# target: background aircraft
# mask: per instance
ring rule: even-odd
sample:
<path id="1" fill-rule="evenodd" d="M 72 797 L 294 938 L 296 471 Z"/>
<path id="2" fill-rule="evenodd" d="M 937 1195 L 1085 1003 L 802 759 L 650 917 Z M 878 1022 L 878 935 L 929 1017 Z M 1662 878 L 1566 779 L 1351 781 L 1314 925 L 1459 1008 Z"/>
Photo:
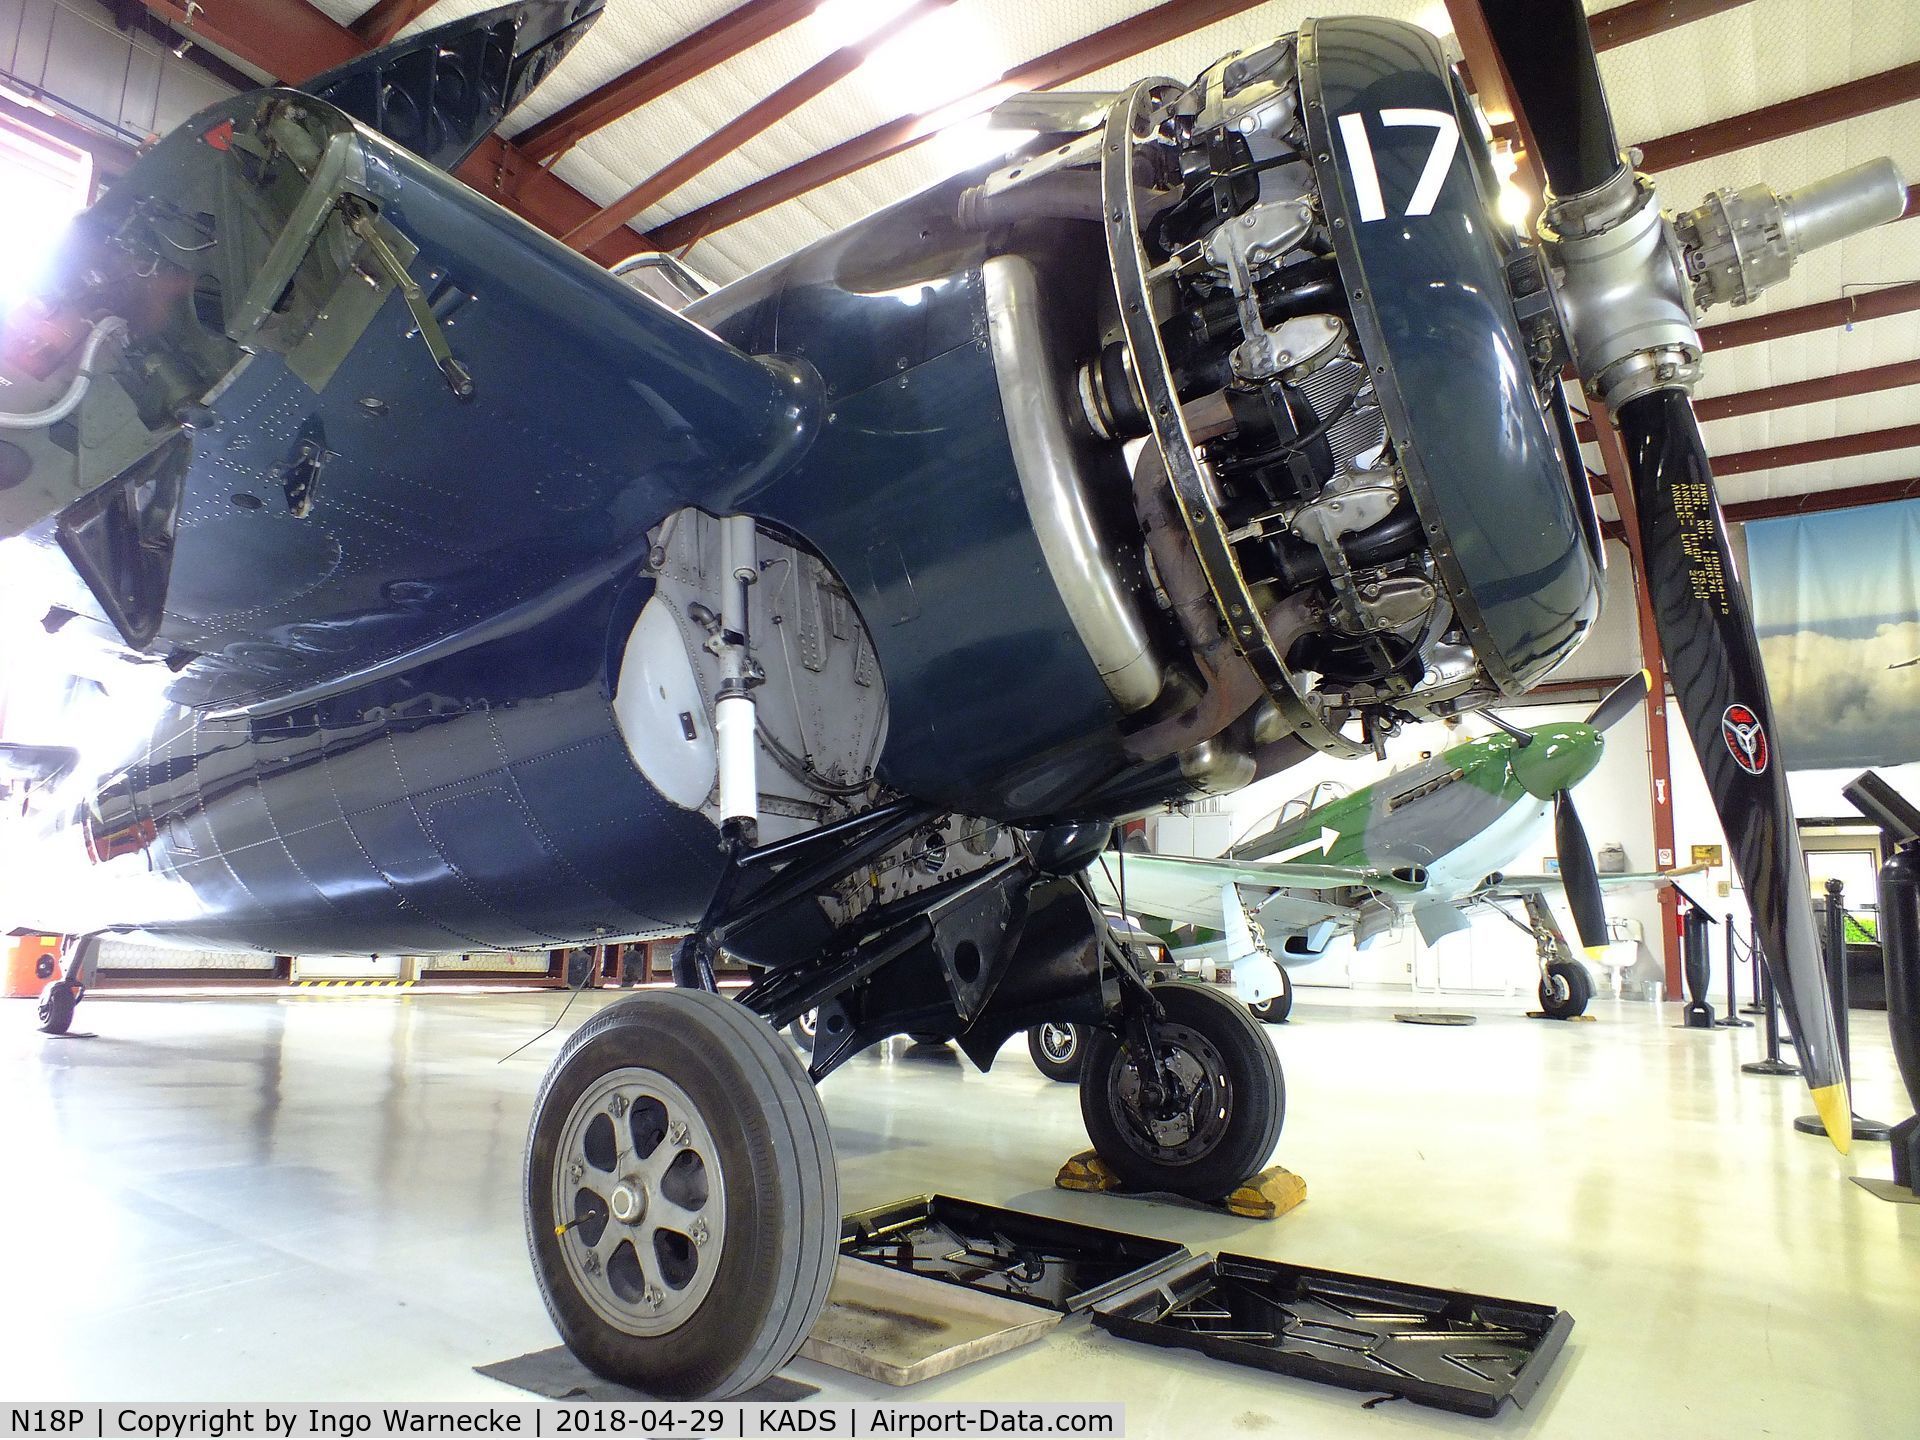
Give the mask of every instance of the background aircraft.
<path id="1" fill-rule="evenodd" d="M 1569 792 L 1601 761 L 1605 730 L 1645 700 L 1649 677 L 1642 671 L 1615 688 L 1583 722 L 1559 722 L 1472 739 L 1238 843 L 1219 859 L 1128 853 L 1123 861 L 1128 912 L 1222 932 L 1222 941 L 1195 949 L 1175 948 L 1176 957 L 1207 953 L 1236 966 L 1236 985 L 1261 1018 L 1283 1018 L 1292 997 L 1283 964 L 1311 962 L 1340 933 L 1366 944 L 1410 916 L 1427 944 L 1467 926 L 1469 905 L 1531 899 L 1547 888 L 1564 887 L 1588 956 L 1609 942 L 1602 889 L 1660 882 L 1660 875 L 1600 875 Z M 1591 996 L 1591 978 L 1562 942 L 1543 903 L 1529 909 L 1528 927 L 1542 943 L 1542 1008 L 1555 1016 L 1579 1014 Z M 1561 870 L 1559 876 L 1509 876 L 1508 869 L 1552 821 Z M 1110 861 L 1099 869 L 1095 890 L 1117 905 L 1116 869 Z"/>
<path id="2" fill-rule="evenodd" d="M 562 1337 L 596 1371 L 658 1395 L 739 1394 L 785 1363 L 826 1299 L 840 1220 L 833 1156 L 812 1079 L 894 1032 L 947 1034 L 984 1065 L 1012 1033 L 1045 1019 L 1094 1025 L 1080 1097 L 1094 1147 L 1133 1186 L 1217 1197 L 1268 1162 L 1283 1118 L 1277 1057 L 1243 1006 L 1202 986 L 1152 986 L 1084 878 L 1117 819 L 1284 771 L 1307 753 L 1365 754 L 1381 732 L 1525 694 L 1579 645 L 1596 617 L 1602 541 L 1561 377 L 1569 363 L 1622 429 L 1661 642 L 1821 1113 L 1840 1144 L 1849 1107 L 1765 684 L 1689 396 L 1702 359 L 1696 310 L 1753 298 L 1806 250 L 1900 215 L 1907 193 L 1887 161 L 1784 195 L 1756 185 L 1673 216 L 1621 155 L 1578 0 L 1484 4 L 1554 192 L 1537 241 L 1500 221 L 1489 133 L 1435 37 L 1390 19 L 1324 18 L 1181 82 L 1148 77 L 1119 94 L 1015 96 L 998 115 L 1030 140 L 672 313 L 449 175 L 596 18 L 599 0 L 529 0 L 438 27 L 308 83 L 222 101 L 155 144 L 85 216 L 0 347 L 0 527 L 9 645 L 45 644 L 97 681 L 124 739 L 43 792 L 0 844 L 0 910 L 36 929 L 289 953 L 544 948 L 689 929 L 672 990 L 633 996 L 576 1031 L 538 1096 L 524 1177 L 534 1269 Z M 41 1004 L 47 1029 L 69 1024 L 95 943 L 83 938 Z M 761 972 L 738 1005 L 714 994 L 711 960 L 722 945 Z M 806 1071 L 773 1029 L 817 1006 L 818 1033 Z M 1563 780 L 1547 741 L 1514 767 Z"/>

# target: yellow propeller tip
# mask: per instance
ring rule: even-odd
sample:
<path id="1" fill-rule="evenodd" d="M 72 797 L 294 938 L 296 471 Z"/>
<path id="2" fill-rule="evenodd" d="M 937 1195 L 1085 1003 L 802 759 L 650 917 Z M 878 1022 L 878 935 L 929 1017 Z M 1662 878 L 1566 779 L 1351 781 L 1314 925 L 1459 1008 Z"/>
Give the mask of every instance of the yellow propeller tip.
<path id="1" fill-rule="evenodd" d="M 1851 1103 L 1847 1085 L 1841 1082 L 1828 1086 L 1811 1088 L 1810 1092 L 1818 1115 L 1827 1134 L 1837 1150 L 1843 1155 L 1850 1154 L 1852 1123 Z"/>
<path id="2" fill-rule="evenodd" d="M 1651 670 L 1643 667 L 1640 673 L 1644 682 L 1650 689 L 1653 682 L 1653 676 Z"/>
<path id="3" fill-rule="evenodd" d="M 1597 963 L 1601 961 L 1607 952 L 1607 945 L 1591 945 L 1583 947 L 1585 954 L 1589 960 Z"/>

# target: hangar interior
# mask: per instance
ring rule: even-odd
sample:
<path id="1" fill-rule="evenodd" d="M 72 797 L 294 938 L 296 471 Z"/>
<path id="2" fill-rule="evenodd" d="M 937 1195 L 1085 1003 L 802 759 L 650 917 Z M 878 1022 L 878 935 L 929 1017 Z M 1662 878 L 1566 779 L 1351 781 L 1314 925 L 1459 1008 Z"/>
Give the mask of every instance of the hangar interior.
<path id="1" fill-rule="evenodd" d="M 9 948 L 0 1029 L 0 1398 L 532 1402 L 558 1372 L 644 1396 L 1124 1404 L 1126 1432 L 1905 1434 L 1920 1403 L 1920 1139 L 1920 691 L 1920 10 L 1891 0 L 1626 0 L 1529 6 L 1486 0 L 537 0 L 0 0 L 0 505 L 0 707 L 0 926 Z M 1565 1315 L 1484 1415 L 1452 1413 L 1389 1363 L 1337 1380 L 1071 1315 L 1031 1343 L 899 1387 L 797 1346 L 836 1316 L 841 1217 L 922 1195 Z M 308 190 L 357 144 L 301 243 L 337 248 L 324 299 L 291 267 L 240 335 L 237 267 L 164 300 L 227 316 L 220 361 L 157 346 L 113 413 L 99 399 L 129 326 L 61 315 L 45 274 L 138 286 L 243 249 L 224 205 L 286 157 Z M 700 1086 L 655 1057 L 707 1047 L 756 1077 L 737 1104 L 813 1117 L 775 1160 L 742 1159 Z M 1574 554 L 1480 584 L 1471 566 L 1535 551 L 1545 512 L 1486 498 L 1537 429 Z M 658 1107 L 698 1183 L 595 1161 L 593 1105 Z M 1492 269 L 1413 282 L 1449 245 L 1417 227 L 1471 168 Z M 1172 499 L 1107 590 L 1073 591 L 1158 465 Z M 1434 548 L 1361 577 L 1360 522 L 1304 518 L 1341 491 Z M 1313 501 L 1226 513 L 1275 453 L 1296 481 L 1332 441 L 1340 475 Z M 1143 996 L 1207 997 L 1170 1045 L 1200 1072 L 1185 1105 L 1137 1056 L 1166 1015 Z M 1598 104 L 1631 164 L 1586 196 L 1553 179 Z M 1478 277 L 1514 345 L 1432 312 L 1385 312 L 1389 289 L 1475 292 Z M 649 1390 L 646 1345 L 683 1324 L 751 1336 Z M 1323 302 L 1354 378 L 1337 410 L 1294 352 Z M 1100 1119 L 1146 1088 L 1145 1151 L 1117 1178 Z M 1295 681 L 1388 656 L 1329 722 Z M 1312 649 L 1327 616 L 1385 618 L 1396 594 L 1424 603 L 1386 629 Z M 1319 178 L 1289 231 L 1260 187 L 1294 166 Z M 1603 242 L 1639 216 L 1665 247 L 1630 275 Z M 1144 1183 L 1238 1144 L 1232 1184 Z M 1225 1192 L 1303 1181 L 1267 1220 L 1222 1209 Z M 1468 467 L 1455 524 L 1407 471 Z M 1694 452 L 1641 416 L 1691 391 Z M 1095 1155 L 1122 1195 L 1062 1188 L 1062 1163 Z M 89 481 L 27 515 L 49 455 Z M 1504 614 L 1525 612 L 1530 657 L 1488 659 Z M 1280 449 L 1235 458 L 1257 394 Z M 1304 621 L 1273 600 L 1300 574 L 1329 590 Z M 1587 44 L 1602 87 L 1578 93 L 1552 65 Z M 1375 66 L 1331 112 L 1341 43 Z M 653 1255 L 570 1245 L 644 1224 Z M 1579 568 L 1569 639 L 1538 617 Z M 1256 651 L 1223 573 L 1283 642 Z M 1245 659 L 1231 723 L 1195 722 Z M 367 57 L 441 28 L 445 38 L 379 71 Z M 1416 256 L 1354 248 L 1382 217 Z M 569 1190 L 568 1146 L 613 1188 Z M 744 1278 L 722 1238 L 794 1281 Z M 1057 386 L 1045 368 L 1070 346 L 1095 357 Z M 122 510 L 82 509 L 142 465 Z M 541 1354 L 542 1382 L 482 1368 Z M 1246 568 L 1281 517 L 1272 577 Z M 246 252 L 270 269 L 295 221 Z M 816 867 L 809 899 L 766 898 Z M 749 1232 L 748 1196 L 786 1217 Z"/>

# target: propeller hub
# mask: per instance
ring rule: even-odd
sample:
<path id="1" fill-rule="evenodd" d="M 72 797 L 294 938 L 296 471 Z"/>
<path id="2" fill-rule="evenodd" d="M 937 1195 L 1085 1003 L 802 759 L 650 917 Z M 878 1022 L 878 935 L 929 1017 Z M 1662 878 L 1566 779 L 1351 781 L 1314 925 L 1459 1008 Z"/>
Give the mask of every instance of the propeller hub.
<path id="1" fill-rule="evenodd" d="M 1604 753 L 1604 741 L 1597 730 L 1585 723 L 1568 721 L 1551 723 L 1531 728 L 1532 742 L 1511 752 L 1509 762 L 1515 778 L 1528 793 L 1542 800 L 1550 799 L 1557 793 L 1570 789 L 1595 769 Z"/>

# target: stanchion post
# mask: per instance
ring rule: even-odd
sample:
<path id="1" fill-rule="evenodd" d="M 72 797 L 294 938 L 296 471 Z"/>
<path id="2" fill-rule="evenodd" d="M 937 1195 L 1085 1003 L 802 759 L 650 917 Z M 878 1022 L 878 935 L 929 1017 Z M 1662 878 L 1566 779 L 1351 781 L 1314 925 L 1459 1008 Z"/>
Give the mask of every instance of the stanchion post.
<path id="1" fill-rule="evenodd" d="M 1754 953 L 1758 966 L 1758 994 L 1764 1021 L 1766 1055 L 1762 1060 L 1743 1064 L 1741 1070 L 1746 1073 L 1770 1076 L 1796 1076 L 1801 1073 L 1798 1067 L 1781 1059 L 1781 1039 L 1779 1025 L 1779 1009 L 1770 973 L 1755 943 Z"/>
<path id="2" fill-rule="evenodd" d="M 1752 1028 L 1751 1022 L 1739 1018 L 1737 1003 L 1737 969 L 1736 940 L 1733 914 L 1729 913 L 1724 916 L 1724 938 L 1726 981 L 1726 1004 L 1723 1016 L 1715 1023 L 1721 1028 Z"/>
<path id="3" fill-rule="evenodd" d="M 1767 1009 L 1763 1000 L 1763 987 L 1767 981 L 1765 963 L 1750 925 L 1746 945 L 1746 949 L 1751 971 L 1750 982 L 1753 998 L 1752 1002 L 1742 1008 L 1742 1014 L 1763 1015 Z"/>

